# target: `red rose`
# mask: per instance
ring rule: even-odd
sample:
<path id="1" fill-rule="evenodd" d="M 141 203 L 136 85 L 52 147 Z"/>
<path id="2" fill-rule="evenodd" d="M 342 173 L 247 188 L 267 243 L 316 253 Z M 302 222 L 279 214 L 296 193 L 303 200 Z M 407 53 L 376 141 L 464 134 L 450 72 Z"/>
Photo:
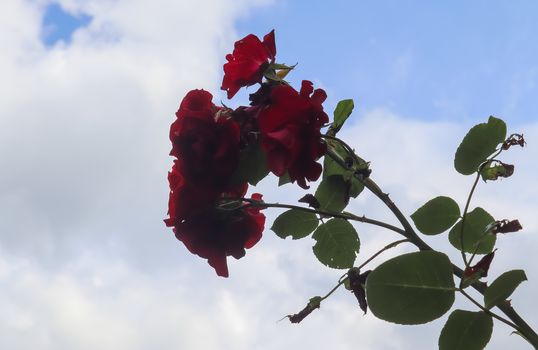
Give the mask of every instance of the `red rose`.
<path id="1" fill-rule="evenodd" d="M 232 211 L 221 211 L 214 209 L 192 218 L 190 218 L 178 224 L 174 230 L 177 239 L 183 242 L 190 252 L 208 260 L 209 265 L 213 267 L 219 276 L 228 277 L 228 269 L 226 259 L 228 255 L 238 259 L 245 255 L 245 250 L 254 246 L 261 238 L 265 222 L 265 217 L 256 207 Z"/>
<path id="2" fill-rule="evenodd" d="M 263 42 L 256 36 L 251 34 L 240 40 L 235 43 L 233 53 L 226 56 L 227 62 L 224 66 L 224 76 L 221 89 L 227 91 L 227 96 L 230 100 L 241 87 L 249 86 L 257 83 L 261 83 L 265 69 L 267 68 L 270 62 L 274 62 L 276 51 L 274 36 L 274 30 L 263 37 Z"/>
<path id="3" fill-rule="evenodd" d="M 169 219 L 165 219 L 166 226 L 175 226 L 180 222 L 190 217 L 196 216 L 210 208 L 214 207 L 215 204 L 220 195 L 219 189 L 215 186 L 210 184 L 201 184 L 193 181 L 186 182 L 181 169 L 181 163 L 176 160 L 172 169 L 168 176 L 170 186 L 170 190 L 168 210 Z"/>
<path id="4" fill-rule="evenodd" d="M 283 176 L 287 171 L 292 182 L 296 181 L 303 188 L 309 188 L 305 180 L 314 181 L 318 179 L 323 167 L 316 161 L 326 153 L 326 145 L 321 141 L 320 127 L 329 121 L 327 114 L 323 110 L 322 104 L 326 98 L 326 94 L 321 88 L 314 91 L 311 81 L 303 81 L 300 94 L 289 85 L 281 85 L 274 87 L 271 93 L 271 104 L 260 112 L 258 119 L 259 126 L 262 136 L 262 147 L 267 155 L 269 168 L 276 176 Z"/>
<path id="5" fill-rule="evenodd" d="M 177 118 L 171 127 L 170 136 L 172 143 L 172 150 L 170 154 L 178 158 L 181 165 L 182 174 L 186 182 L 223 189 L 228 185 L 229 178 L 238 166 L 239 158 L 239 150 L 240 132 L 238 124 L 227 116 L 225 110 L 216 106 L 211 102 L 212 96 L 209 92 L 202 90 L 193 90 L 188 93 L 183 100 L 176 114 Z"/>
<path id="6" fill-rule="evenodd" d="M 192 90 L 185 96 L 176 114 L 177 120 L 171 125 L 170 136 L 172 143 L 171 155 L 177 157 L 168 177 L 170 188 L 168 219 L 165 219 L 166 226 L 174 227 L 175 235 L 191 252 L 207 259 L 220 276 L 228 276 L 226 257 L 231 255 L 238 259 L 245 255 L 245 248 L 251 248 L 261 239 L 265 218 L 256 208 L 236 209 L 219 209 L 219 205 L 235 198 L 243 198 L 248 188 L 248 183 L 232 184 L 231 178 L 238 165 L 240 149 L 240 130 L 238 124 L 230 116 L 232 112 L 228 109 L 216 107 L 212 102 L 212 95 L 204 90 Z M 261 200 L 261 196 L 252 198 Z"/>

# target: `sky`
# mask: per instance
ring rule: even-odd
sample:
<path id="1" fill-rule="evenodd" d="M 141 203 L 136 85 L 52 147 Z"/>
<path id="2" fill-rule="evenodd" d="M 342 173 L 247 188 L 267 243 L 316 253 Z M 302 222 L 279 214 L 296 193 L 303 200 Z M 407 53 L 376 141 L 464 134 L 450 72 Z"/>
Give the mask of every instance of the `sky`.
<path id="1" fill-rule="evenodd" d="M 303 78 L 326 90 L 329 97 L 324 106 L 330 115 L 339 99 L 354 98 L 356 109 L 342 134 L 372 166 L 372 176 L 408 215 L 428 200 L 439 195 L 450 195 L 462 205 L 473 180 L 456 173 L 452 166 L 454 152 L 467 129 L 493 114 L 506 120 L 510 132 L 524 132 L 528 147 L 509 151 L 504 160 L 517 166 L 512 178 L 480 185 L 471 206 L 482 206 L 496 218 L 519 218 L 525 230 L 498 240 L 498 252 L 489 274 L 494 277 L 509 269 L 524 268 L 529 279 L 514 294 L 513 305 L 530 324 L 538 328 L 538 316 L 532 302 L 538 291 L 538 270 L 533 258 L 538 244 L 536 211 L 538 160 L 538 85 L 537 2 L 467 1 L 440 2 L 354 1 L 316 2 L 281 0 L 213 0 L 183 1 L 161 0 L 6 0 L 0 6 L 0 278 L 0 344 L 7 349 L 238 349 L 324 348 L 347 349 L 387 349 L 434 348 L 447 316 L 422 326 L 398 326 L 361 313 L 352 294 L 340 289 L 299 326 L 276 320 L 300 310 L 310 297 L 327 293 L 343 272 L 322 266 L 312 254 L 312 240 L 281 240 L 266 228 L 263 239 L 240 260 L 229 259 L 230 279 L 219 278 L 204 260 L 190 254 L 161 221 L 166 217 L 168 193 L 167 173 L 172 163 L 168 132 L 181 98 L 191 89 L 203 88 L 228 105 L 244 104 L 251 89 L 242 89 L 231 102 L 220 89 L 222 66 L 235 41 L 252 32 L 260 37 L 275 28 L 278 62 L 299 65 L 289 78 L 296 88 Z M 360 262 L 397 237 L 369 226 L 357 226 L 361 240 Z M 291 184 L 275 190 L 276 180 L 268 177 L 256 189 L 267 201 L 293 203 L 305 193 Z M 387 210 L 366 193 L 347 207 L 354 213 L 394 223 Z M 526 343 L 497 322 L 489 349 L 529 349 Z M 458 262 L 458 252 L 440 235 L 426 240 Z M 401 246 L 383 256 L 387 258 L 412 249 Z M 267 228 L 280 212 L 267 210 Z M 456 307 L 473 310 L 473 306 L 458 298 Z"/>

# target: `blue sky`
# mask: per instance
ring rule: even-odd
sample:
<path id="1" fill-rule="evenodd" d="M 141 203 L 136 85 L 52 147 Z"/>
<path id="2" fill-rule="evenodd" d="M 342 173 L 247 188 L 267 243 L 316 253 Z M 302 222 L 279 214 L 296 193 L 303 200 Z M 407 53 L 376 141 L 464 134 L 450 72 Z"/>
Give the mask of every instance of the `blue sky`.
<path id="1" fill-rule="evenodd" d="M 538 288 L 535 255 L 538 239 L 536 212 L 538 157 L 538 97 L 537 3 L 533 1 L 370 1 L 220 0 L 39 0 L 13 0 L 0 2 L 0 170 L 0 244 L 0 338 L 5 349 L 82 350 L 165 350 L 330 349 L 341 350 L 356 349 L 358 338 L 362 350 L 432 349 L 447 316 L 420 327 L 403 327 L 378 320 L 370 313 L 363 316 L 351 294 L 340 289 L 300 326 L 274 321 L 303 307 L 312 296 L 328 292 L 343 272 L 320 265 L 312 253 L 313 239 L 282 240 L 268 229 L 280 211 L 268 211 L 264 238 L 240 260 L 229 259 L 230 279 L 218 278 L 206 261 L 190 254 L 162 221 L 166 217 L 169 189 L 166 175 L 171 166 L 169 128 L 181 100 L 190 89 L 203 88 L 231 107 L 245 102 L 249 90 L 241 90 L 231 102 L 219 88 L 226 54 L 231 52 L 235 41 L 252 32 L 260 37 L 275 27 L 279 62 L 299 65 L 289 77 L 296 88 L 301 79 L 309 79 L 329 93 L 325 106 L 330 113 L 339 99 L 354 98 L 357 110 L 340 134 L 372 164 L 372 176 L 407 215 L 438 194 L 465 201 L 472 179 L 457 174 L 451 166 L 455 150 L 468 128 L 495 113 L 508 121 L 510 131 L 523 131 L 529 146 L 508 151 L 504 160 L 517 165 L 513 177 L 488 184 L 480 183 L 470 207 L 483 206 L 496 218 L 520 219 L 524 229 L 516 235 L 498 238 L 498 252 L 490 270 L 492 278 L 509 269 L 526 269 L 529 279 L 518 288 L 512 303 L 531 325 L 538 325 L 538 315 L 532 307 Z M 296 185 L 277 187 L 275 178 L 269 178 L 253 189 L 270 202 L 294 203 L 306 193 Z M 367 225 L 356 225 L 361 240 L 360 263 L 397 237 Z M 347 206 L 346 211 L 397 224 L 385 208 L 365 193 Z M 491 349 L 527 350 L 527 345 L 503 325 L 496 322 Z M 442 235 L 425 238 L 459 263 L 460 256 Z M 386 258 L 412 249 L 402 245 L 382 256 Z M 458 301 L 457 307 L 473 309 L 472 305 Z"/>
<path id="2" fill-rule="evenodd" d="M 290 63 L 300 62 L 293 78 L 319 79 L 332 93 L 335 100 L 352 97 L 356 100 L 360 112 L 382 106 L 409 118 L 427 120 L 481 120 L 492 114 L 517 122 L 538 120 L 538 110 L 536 99 L 538 95 L 538 36 L 538 3 L 534 1 L 407 1 L 403 3 L 399 1 L 278 1 L 273 8 L 258 10 L 246 19 L 239 21 L 240 35 L 252 32 L 262 35 L 272 28 L 276 28 L 278 59 Z"/>
<path id="3" fill-rule="evenodd" d="M 538 120 L 538 108 L 535 100 L 538 95 L 538 22 L 536 18 L 538 3 L 531 1 L 519 1 L 515 4 L 504 1 L 465 1 L 449 2 L 409 1 L 404 7 L 397 1 L 368 2 L 364 1 L 312 2 L 278 0 L 269 11 L 265 8 L 253 11 L 252 15 L 237 21 L 239 35 L 254 33 L 261 36 L 274 27 L 277 33 L 278 59 L 284 63 L 300 63 L 290 79 L 295 82 L 304 79 L 319 80 L 332 94 L 328 102 L 331 106 L 340 99 L 351 97 L 356 100 L 358 114 L 380 106 L 396 111 L 405 117 L 427 120 L 481 120 L 492 114 L 514 122 Z M 46 33 L 42 40 L 49 47 L 61 40 L 69 44 L 73 31 L 89 24 L 91 17 L 83 13 L 70 14 L 57 4 L 50 4 L 46 9 L 42 24 Z"/>
<path id="4" fill-rule="evenodd" d="M 42 39 L 45 45 L 51 47 L 59 41 L 62 41 L 68 44 L 71 42 L 71 37 L 74 31 L 80 28 L 87 26 L 91 22 L 91 17 L 83 13 L 77 14 L 72 14 L 62 8 L 59 4 L 54 3 L 47 6 L 45 10 L 42 22 Z"/>

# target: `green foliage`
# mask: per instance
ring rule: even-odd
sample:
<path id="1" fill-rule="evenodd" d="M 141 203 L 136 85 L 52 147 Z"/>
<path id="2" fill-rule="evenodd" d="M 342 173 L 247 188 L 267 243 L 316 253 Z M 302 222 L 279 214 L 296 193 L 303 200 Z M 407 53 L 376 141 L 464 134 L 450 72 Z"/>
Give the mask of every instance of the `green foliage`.
<path id="1" fill-rule="evenodd" d="M 324 159 L 323 170 L 323 176 L 322 178 L 324 179 L 332 175 L 345 175 L 349 173 L 353 174 L 352 173 L 351 171 L 343 168 L 330 157 L 325 155 Z M 345 154 L 341 156 L 345 157 Z"/>
<path id="2" fill-rule="evenodd" d="M 323 179 L 333 175 L 341 175 L 346 183 L 347 188 L 349 189 L 349 196 L 355 198 L 364 190 L 364 185 L 356 178 L 351 170 L 345 169 L 332 159 L 328 156 L 324 156 L 323 175 Z M 347 156 L 347 153 L 341 145 L 336 144 L 331 144 L 331 147 L 345 160 Z M 363 160 L 359 158 L 366 168 L 368 164 Z"/>
<path id="3" fill-rule="evenodd" d="M 508 298 L 522 282 L 527 280 L 526 273 L 522 270 L 512 270 L 504 273 L 497 278 L 486 290 L 484 294 L 484 299 L 485 307 L 489 309 L 497 305 Z"/>
<path id="4" fill-rule="evenodd" d="M 420 324 L 429 322 L 440 317 L 449 310 L 455 300 L 455 289 L 452 266 L 449 259 L 445 254 L 433 251 L 421 251 L 398 256 L 385 262 L 372 271 L 368 277 L 366 283 L 367 300 L 370 308 L 375 316 L 386 321 L 402 324 Z"/>
<path id="5" fill-rule="evenodd" d="M 357 198 L 363 190 L 364 189 L 364 185 L 357 179 L 353 176 L 348 180 L 349 196 L 350 196 L 354 198 Z"/>
<path id="6" fill-rule="evenodd" d="M 493 217 L 483 209 L 478 207 L 472 211 L 467 213 L 465 221 L 463 242 L 465 252 L 474 253 L 477 246 L 476 254 L 486 254 L 491 252 L 495 246 L 496 236 L 487 232 L 487 228 L 491 223 L 495 221 Z M 449 231 L 449 240 L 452 245 L 459 250 L 461 250 L 461 235 L 462 219 Z"/>
<path id="7" fill-rule="evenodd" d="M 261 180 L 267 176 L 269 172 L 265 152 L 263 152 L 259 143 L 255 143 L 248 146 L 240 152 L 240 159 L 238 167 L 232 177 L 232 181 L 235 183 L 242 183 L 247 182 L 254 186 Z"/>
<path id="8" fill-rule="evenodd" d="M 489 161 L 485 163 L 480 172 L 481 177 L 485 183 L 487 180 L 496 180 L 500 177 L 505 178 L 512 176 L 514 171 L 514 166 L 509 164 L 505 164 L 501 162 L 497 161 Z"/>
<path id="9" fill-rule="evenodd" d="M 342 100 L 338 102 L 337 106 L 333 114 L 334 116 L 334 121 L 331 127 L 331 133 L 336 134 L 341 128 L 352 112 L 354 107 L 354 103 L 352 99 L 345 99 L 347 100 Z"/>
<path id="10" fill-rule="evenodd" d="M 313 248 L 314 253 L 320 262 L 329 267 L 339 269 L 349 268 L 353 267 L 354 262 L 359 251 L 360 243 L 357 232 L 354 228 L 346 219 L 335 218 L 319 226 L 312 236 L 316 242 Z"/>
<path id="11" fill-rule="evenodd" d="M 349 200 L 348 189 L 348 185 L 342 176 L 338 175 L 332 175 L 322 180 L 316 191 L 315 196 L 320 204 L 320 210 L 322 210 L 336 213 L 340 213 L 347 205 Z"/>
<path id="12" fill-rule="evenodd" d="M 283 213 L 276 218 L 271 228 L 278 236 L 284 239 L 290 235 L 293 239 L 299 239 L 307 236 L 317 228 L 319 221 L 316 214 L 296 209 L 291 209 Z"/>
<path id="13" fill-rule="evenodd" d="M 464 276 L 462 279 L 460 286 L 463 289 L 467 288 L 473 284 L 474 283 L 480 280 L 483 276 L 483 272 L 479 270 L 473 273 L 469 276 Z"/>
<path id="14" fill-rule="evenodd" d="M 464 175 L 470 175 L 477 171 L 479 166 L 491 155 L 494 153 L 498 145 L 504 141 L 506 137 L 506 124 L 500 119 L 490 116 L 488 122 L 479 124 L 470 129 L 456 151 L 454 163 L 455 169 L 460 173 Z"/>
<path id="15" fill-rule="evenodd" d="M 431 235 L 439 234 L 447 230 L 456 223 L 460 216 L 460 210 L 458 204 L 452 199 L 448 197 L 440 196 L 429 201 L 412 214 L 411 217 L 415 224 L 418 230 L 424 234 Z"/>
<path id="16" fill-rule="evenodd" d="M 493 329 L 493 321 L 492 317 L 484 312 L 474 312 L 462 310 L 453 310 L 441 332 L 439 340 L 439 350 L 481 350 L 485 348 L 491 337 Z"/>

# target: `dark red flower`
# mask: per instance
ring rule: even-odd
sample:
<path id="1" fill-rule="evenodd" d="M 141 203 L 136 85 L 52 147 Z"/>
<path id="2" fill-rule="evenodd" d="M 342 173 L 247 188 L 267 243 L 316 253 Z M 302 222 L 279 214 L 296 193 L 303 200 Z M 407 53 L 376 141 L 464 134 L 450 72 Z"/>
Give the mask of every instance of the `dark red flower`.
<path id="1" fill-rule="evenodd" d="M 316 161 L 326 153 L 326 145 L 321 141 L 320 127 L 329 121 L 327 114 L 323 110 L 322 104 L 326 98 L 326 93 L 321 89 L 314 90 L 311 81 L 303 81 L 300 93 L 288 85 L 280 85 L 273 88 L 271 94 L 271 104 L 260 112 L 258 119 L 260 130 L 262 134 L 262 147 L 267 155 L 269 168 L 276 176 L 283 176 L 287 171 L 292 182 L 296 182 L 303 188 L 309 188 L 305 180 L 314 181 L 318 179 L 323 167 Z"/>
<path id="2" fill-rule="evenodd" d="M 176 236 L 178 240 L 182 241 L 190 252 L 208 260 L 209 265 L 213 267 L 219 276 L 228 277 L 228 269 L 226 259 L 228 255 L 238 259 L 245 255 L 245 250 L 254 246 L 261 238 L 265 222 L 265 217 L 258 208 L 250 207 L 246 209 L 240 209 L 232 211 L 225 210 L 211 209 L 206 212 L 191 218 L 189 218 L 177 225 L 174 230 Z M 253 198 L 261 198 L 261 194 L 256 197 L 253 194 Z"/>
<path id="3" fill-rule="evenodd" d="M 240 146 L 241 150 L 245 148 L 250 144 L 256 143 L 258 139 L 259 130 L 257 120 L 258 114 L 261 109 L 261 106 L 240 106 L 230 113 L 235 122 L 236 121 L 240 128 Z"/>
<path id="4" fill-rule="evenodd" d="M 276 54 L 274 30 L 263 37 L 263 42 L 256 36 L 252 34 L 248 35 L 235 43 L 233 53 L 226 56 L 227 62 L 224 66 L 224 76 L 221 89 L 227 91 L 227 98 L 231 99 L 241 87 L 249 86 L 257 83 L 261 83 L 265 69 L 273 62 Z"/>
<path id="5" fill-rule="evenodd" d="M 523 148 L 526 143 L 524 139 L 523 134 L 512 134 L 508 139 L 504 141 L 501 147 L 504 150 L 508 150 L 511 146 L 518 145 Z"/>
<path id="6" fill-rule="evenodd" d="M 510 221 L 506 219 L 502 219 L 504 220 L 495 221 L 495 222 L 491 230 L 491 232 L 495 234 L 498 233 L 503 233 L 503 234 L 507 233 L 516 232 L 522 229 L 522 227 L 519 221 L 518 220 L 514 220 Z"/>
<path id="7" fill-rule="evenodd" d="M 238 166 L 240 151 L 240 128 L 236 121 L 231 118 L 231 111 L 226 108 L 219 108 L 213 104 L 211 94 L 203 90 L 192 90 L 185 96 L 176 114 L 177 118 L 171 127 L 170 136 L 172 143 L 171 155 L 177 157 L 168 176 L 170 188 L 168 219 L 164 219 L 167 226 L 172 227 L 177 238 L 184 243 L 188 250 L 208 260 L 220 276 L 229 276 L 225 257 L 232 256 L 238 259 L 245 255 L 245 249 L 253 246 L 260 240 L 264 226 L 265 218 L 258 208 L 241 208 L 241 201 L 248 188 L 248 183 L 232 183 L 231 178 Z M 253 195 L 254 200 L 261 201 L 261 195 Z"/>
<path id="8" fill-rule="evenodd" d="M 470 266 L 465 269 L 464 273 L 464 277 L 471 277 L 476 274 L 478 275 L 477 277 L 479 278 L 484 277 L 488 277 L 487 276 L 490 266 L 495 254 L 495 251 L 484 256 L 478 263 L 473 266 Z"/>
<path id="9" fill-rule="evenodd" d="M 183 100 L 176 114 L 177 118 L 171 127 L 170 136 L 172 143 L 172 150 L 170 154 L 178 158 L 183 176 L 187 182 L 213 187 L 213 184 L 218 190 L 226 187 L 230 176 L 238 166 L 239 158 L 239 150 L 240 132 L 238 124 L 226 115 L 227 110 L 217 107 L 211 102 L 212 96 L 209 92 L 202 90 L 193 90 L 188 93 Z"/>
<path id="10" fill-rule="evenodd" d="M 249 95 L 250 106 L 268 106 L 271 102 L 271 95 L 272 89 L 276 86 L 282 85 L 271 80 L 271 82 L 265 82 L 261 84 L 258 90 L 250 94 Z"/>
<path id="11" fill-rule="evenodd" d="M 216 201 L 220 194 L 218 190 L 213 186 L 204 186 L 193 182 L 187 183 L 182 175 L 180 162 L 176 160 L 168 176 L 170 188 L 168 211 L 169 218 L 164 221 L 168 227 L 175 226 L 182 221 L 187 218 L 195 216 L 214 206 Z"/>
<path id="12" fill-rule="evenodd" d="M 362 311 L 366 314 L 368 306 L 366 298 L 365 288 L 366 280 L 371 271 L 371 270 L 366 271 L 361 274 L 358 268 L 353 267 L 347 272 L 349 283 L 349 289 L 352 291 L 356 298 Z"/>

